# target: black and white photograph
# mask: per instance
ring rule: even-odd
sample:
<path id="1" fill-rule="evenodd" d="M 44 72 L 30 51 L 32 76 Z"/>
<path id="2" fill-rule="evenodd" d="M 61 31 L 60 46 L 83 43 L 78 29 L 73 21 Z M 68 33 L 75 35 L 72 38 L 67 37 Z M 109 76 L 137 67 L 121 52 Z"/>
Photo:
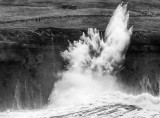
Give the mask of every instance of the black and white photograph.
<path id="1" fill-rule="evenodd" d="M 0 118 L 160 118 L 160 0 L 0 0 Z"/>

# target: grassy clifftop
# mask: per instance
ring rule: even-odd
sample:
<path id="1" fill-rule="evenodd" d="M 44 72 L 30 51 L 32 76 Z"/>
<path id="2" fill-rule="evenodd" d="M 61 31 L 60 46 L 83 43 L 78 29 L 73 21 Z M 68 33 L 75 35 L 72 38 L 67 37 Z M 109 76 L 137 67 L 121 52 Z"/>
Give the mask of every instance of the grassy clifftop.
<path id="1" fill-rule="evenodd" d="M 89 27 L 96 27 L 99 29 L 104 30 L 108 22 L 108 21 L 117 5 L 121 3 L 123 1 L 121 0 L 46 0 L 0 0 L 0 12 L 1 10 L 0 19 L 0 28 L 2 29 L 11 28 L 9 29 L 16 28 L 21 29 L 25 28 L 33 30 L 42 27 L 50 27 L 78 29 L 86 29 Z M 159 30 L 160 28 L 160 23 L 159 25 L 160 17 L 160 0 L 124 0 L 124 2 L 128 2 L 128 8 L 130 11 L 130 15 L 131 19 L 130 21 L 130 25 L 133 25 L 135 29 L 142 30 Z M 76 9 L 63 9 L 62 6 L 64 5 L 72 5 L 76 6 Z"/>
<path id="2" fill-rule="evenodd" d="M 104 31 L 113 12 L 116 8 L 118 4 L 120 4 L 123 0 L 46 0 L 48 1 L 42 0 L 30 0 L 26 1 L 16 0 L 0 0 L 0 12 L 1 10 L 0 19 L 0 29 L 15 29 L 21 32 L 23 30 L 31 30 L 34 32 L 39 28 L 46 28 L 51 27 L 63 29 L 87 30 L 87 28 L 94 27 L 102 31 Z M 130 21 L 129 25 L 134 27 L 134 31 L 139 32 L 135 35 L 135 39 L 139 42 L 145 42 L 147 38 L 149 41 L 153 38 L 157 40 L 159 39 L 160 29 L 160 0 L 124 0 L 124 2 L 128 2 L 128 8 L 130 11 Z M 72 5 L 76 6 L 76 9 L 63 9 L 62 6 L 64 5 Z M 137 40 L 137 39 L 141 38 L 141 41 Z"/>
<path id="3" fill-rule="evenodd" d="M 0 16 L 0 20 L 11 20 L 20 19 L 24 18 L 24 19 L 28 18 L 46 16 L 64 14 L 68 14 L 72 15 L 77 14 L 75 15 L 83 14 L 86 12 L 92 14 L 93 14 L 99 11 L 100 13 L 102 12 L 106 14 L 108 13 L 103 12 L 111 9 L 113 9 L 112 10 L 116 8 L 116 6 L 122 2 L 122 0 L 47 0 L 48 1 L 44 0 L 0 0 L 0 9 L 1 13 Z M 160 5 L 160 1 L 158 0 L 123 0 L 124 2 L 128 3 L 128 8 L 130 11 L 155 12 L 153 13 L 159 12 Z M 74 11 L 74 14 L 73 11 L 64 9 L 62 9 L 62 5 L 73 5 L 77 7 L 77 10 Z"/>

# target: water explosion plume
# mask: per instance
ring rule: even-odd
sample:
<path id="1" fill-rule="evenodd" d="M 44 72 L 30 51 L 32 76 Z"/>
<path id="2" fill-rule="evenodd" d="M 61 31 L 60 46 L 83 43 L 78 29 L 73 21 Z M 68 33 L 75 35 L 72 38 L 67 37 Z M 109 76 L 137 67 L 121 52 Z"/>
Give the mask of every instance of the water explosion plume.
<path id="1" fill-rule="evenodd" d="M 129 18 L 129 13 L 126 9 L 127 5 L 122 5 L 122 4 L 118 6 L 110 20 L 105 32 L 105 36 L 103 39 L 102 37 L 97 29 L 89 28 L 87 35 L 83 34 L 79 41 L 75 41 L 74 43 L 69 45 L 68 50 L 61 53 L 62 57 L 69 62 L 68 70 L 62 73 L 62 79 L 55 84 L 54 89 L 49 99 L 50 101 L 50 105 L 60 105 L 77 104 L 82 103 L 88 100 L 91 96 L 95 96 L 107 91 L 111 91 L 117 87 L 115 82 L 116 76 L 113 74 L 122 68 L 125 57 L 126 52 L 130 43 L 130 38 L 132 34 L 132 27 L 128 31 L 127 26 Z"/>

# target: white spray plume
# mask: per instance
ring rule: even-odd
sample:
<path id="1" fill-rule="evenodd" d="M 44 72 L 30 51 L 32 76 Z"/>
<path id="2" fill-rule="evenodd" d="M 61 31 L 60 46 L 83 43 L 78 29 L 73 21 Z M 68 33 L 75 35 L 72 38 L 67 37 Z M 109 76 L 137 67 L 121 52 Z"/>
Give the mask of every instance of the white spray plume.
<path id="1" fill-rule="evenodd" d="M 50 101 L 50 105 L 64 105 L 82 103 L 88 100 L 91 96 L 95 96 L 101 94 L 102 92 L 114 90 L 112 89 L 116 87 L 115 81 L 116 77 L 111 73 L 121 68 L 125 59 L 125 54 L 127 50 L 130 43 L 130 38 L 132 34 L 132 27 L 128 31 L 127 26 L 129 17 L 129 13 L 126 9 L 127 5 L 122 5 L 122 4 L 117 7 L 106 29 L 104 40 L 97 29 L 89 28 L 87 37 L 83 32 L 83 35 L 79 41 L 75 41 L 72 45 L 71 42 L 68 49 L 62 53 L 62 57 L 69 62 L 68 69 L 66 72 L 62 73 L 62 79 L 55 84 L 54 89 L 49 99 Z"/>

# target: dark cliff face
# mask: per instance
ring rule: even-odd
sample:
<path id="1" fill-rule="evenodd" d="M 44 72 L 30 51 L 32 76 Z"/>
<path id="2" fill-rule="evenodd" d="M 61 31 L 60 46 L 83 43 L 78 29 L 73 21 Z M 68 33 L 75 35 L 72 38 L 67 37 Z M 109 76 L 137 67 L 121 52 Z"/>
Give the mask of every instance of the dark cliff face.
<path id="1" fill-rule="evenodd" d="M 119 80 L 122 85 L 122 90 L 123 90 L 128 93 L 139 94 L 145 92 L 147 92 L 153 95 L 158 96 L 160 91 L 159 84 L 160 86 L 160 77 L 159 73 L 160 67 L 160 54 L 156 52 L 152 53 L 140 52 L 132 53 L 128 52 L 126 56 L 126 61 L 124 65 L 124 69 L 119 73 Z"/>
<path id="2" fill-rule="evenodd" d="M 53 84 L 58 78 L 56 74 L 62 68 L 61 65 L 61 57 L 59 60 L 56 50 L 53 46 L 48 48 L 23 48 L 18 46 L 12 47 L 6 47 L 3 51 L 0 52 L 1 57 L 0 66 L 0 90 L 1 88 L 0 95 L 1 93 L 0 98 L 1 99 L 0 103 L 0 107 L 5 109 L 8 108 L 14 108 L 18 109 L 25 108 L 38 108 L 47 103 L 48 98 L 51 91 L 52 91 L 53 85 Z"/>
<path id="3" fill-rule="evenodd" d="M 58 73 L 65 69 L 65 65 L 59 52 L 66 50 L 68 46 L 68 41 L 72 42 L 76 39 L 77 41 L 82 33 L 82 31 L 78 30 L 68 30 L 49 28 L 41 28 L 34 31 L 24 31 L 20 30 L 8 29 L 0 30 L 0 110 L 4 110 L 9 108 L 18 109 L 32 109 L 39 108 L 43 106 L 48 103 L 48 99 L 54 85 L 54 82 L 58 80 Z"/>
<path id="4" fill-rule="evenodd" d="M 66 50 L 68 46 L 68 41 L 72 42 L 79 39 L 83 32 L 88 32 L 85 30 L 66 29 L 48 28 L 40 28 L 34 31 L 24 30 L 18 30 L 10 29 L 0 30 L 0 94 L 0 106 L 1 110 L 9 108 L 21 109 L 30 108 L 39 108 L 44 105 L 48 103 L 48 98 L 54 86 L 54 82 L 58 80 L 58 72 L 65 70 L 65 63 L 61 57 L 60 52 Z M 143 92 L 149 92 L 154 95 L 159 95 L 159 73 L 160 65 L 159 60 L 160 56 L 159 54 L 160 50 L 159 46 L 160 42 L 159 40 L 160 38 L 158 33 L 154 32 L 134 31 L 129 49 L 126 56 L 126 61 L 124 65 L 124 69 L 119 73 L 118 72 L 119 80 L 118 80 L 122 85 L 122 89 L 125 88 L 126 92 L 132 92 L 136 94 Z M 101 32 L 104 33 L 104 31 Z"/>

